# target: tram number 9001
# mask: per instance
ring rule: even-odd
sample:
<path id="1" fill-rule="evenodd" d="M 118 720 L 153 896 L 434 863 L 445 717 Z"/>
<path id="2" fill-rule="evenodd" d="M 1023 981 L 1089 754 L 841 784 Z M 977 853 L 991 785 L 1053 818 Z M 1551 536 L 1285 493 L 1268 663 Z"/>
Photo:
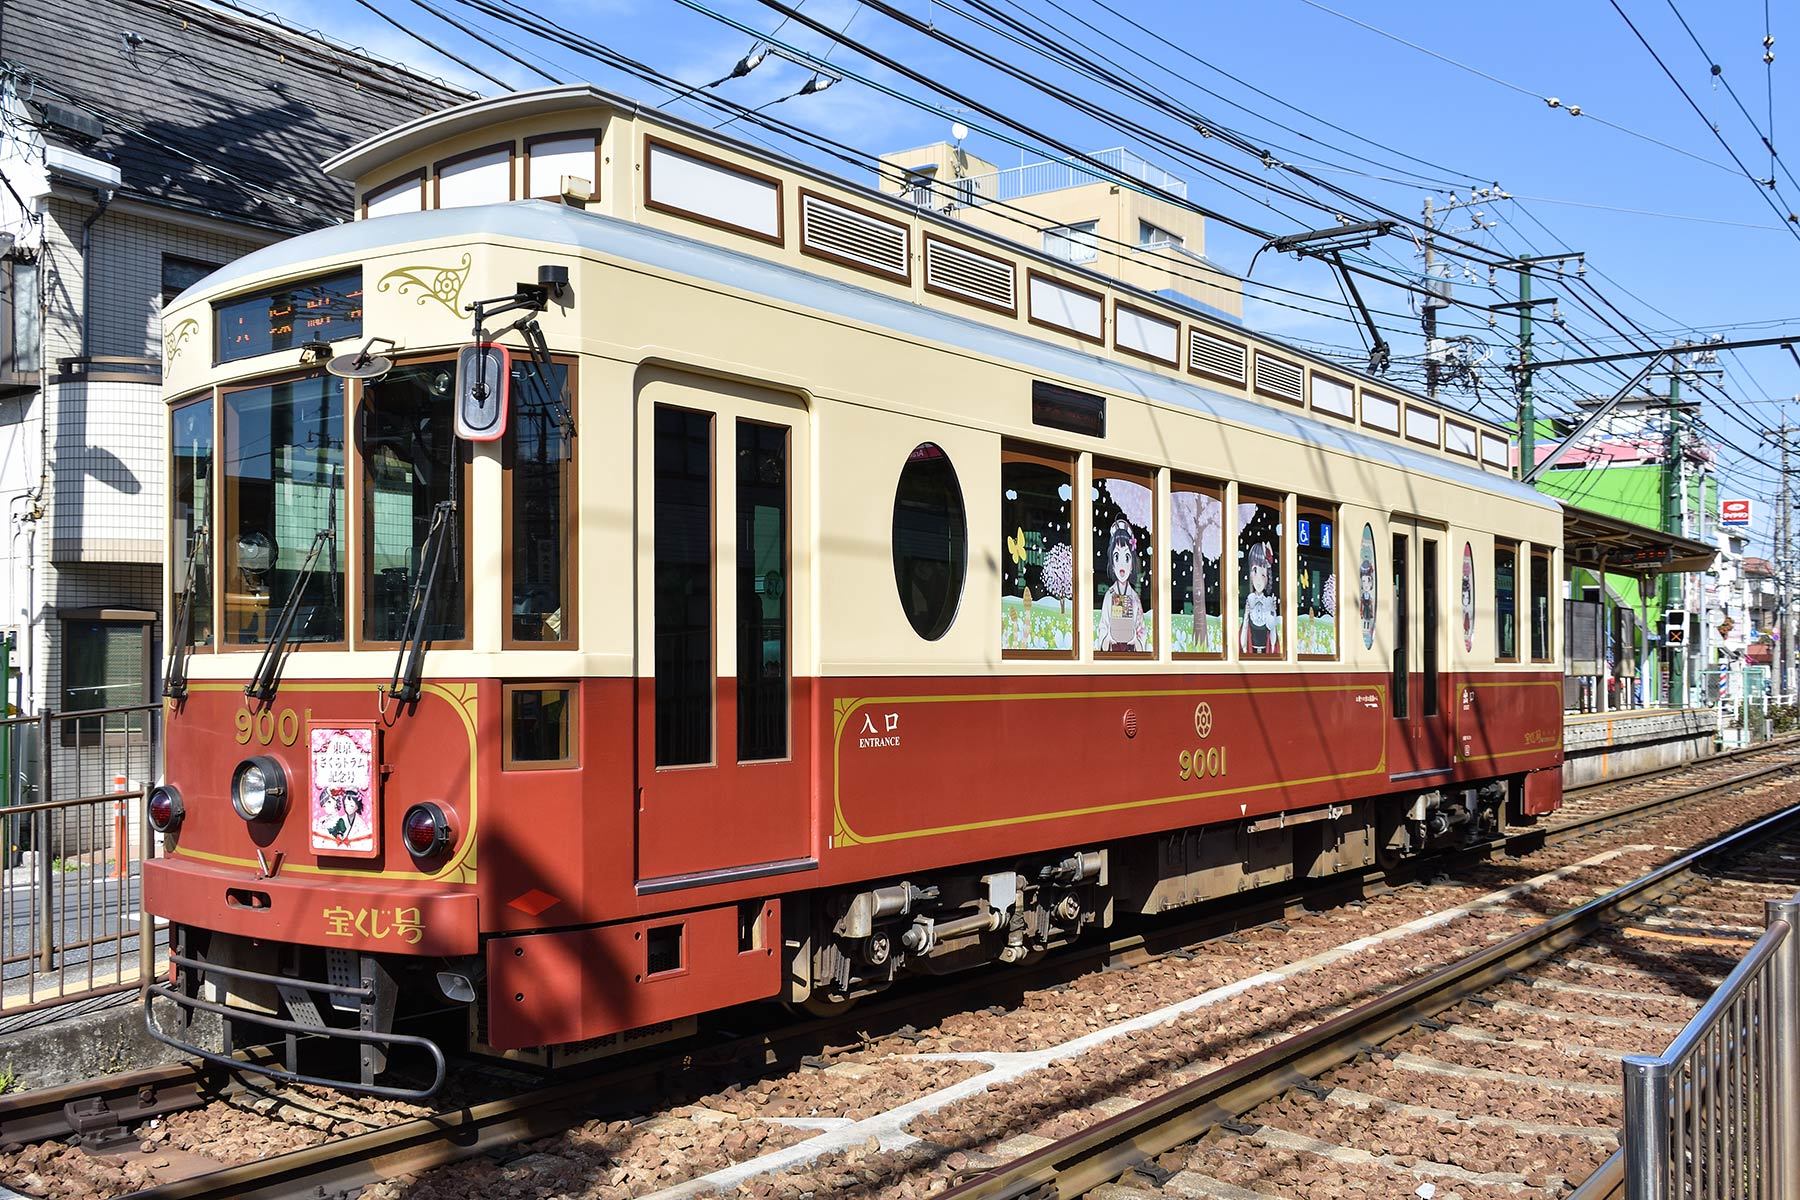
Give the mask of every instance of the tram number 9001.
<path id="1" fill-rule="evenodd" d="M 1227 772 L 1226 749 L 1223 745 L 1181 751 L 1178 756 L 1179 778 L 1183 780 L 1223 777 Z"/>
<path id="2" fill-rule="evenodd" d="M 253 713 L 248 707 L 240 707 L 234 716 L 235 741 L 241 745 L 248 745 L 253 739 L 262 746 L 272 745 L 278 740 L 284 746 L 292 747 L 297 742 L 303 721 L 310 722 L 312 715 L 310 707 L 302 713 L 291 708 L 276 710 L 265 708 Z"/>

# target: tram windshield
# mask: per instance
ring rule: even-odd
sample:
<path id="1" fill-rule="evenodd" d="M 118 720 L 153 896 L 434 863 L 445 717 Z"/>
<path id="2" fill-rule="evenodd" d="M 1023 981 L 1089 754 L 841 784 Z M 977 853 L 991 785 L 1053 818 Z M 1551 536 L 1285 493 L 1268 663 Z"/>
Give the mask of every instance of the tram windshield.
<path id="1" fill-rule="evenodd" d="M 452 407 L 455 391 L 455 363 L 448 359 L 398 365 L 384 377 L 365 383 L 359 407 L 358 439 L 365 473 L 363 543 L 365 599 L 360 637 L 369 642 L 402 641 L 434 511 L 439 502 L 450 501 L 456 508 L 424 634 L 427 641 L 459 641 L 466 636 L 463 503 L 466 487 L 467 453 L 456 453 Z"/>
<path id="2" fill-rule="evenodd" d="M 223 506 L 221 560 L 224 595 L 222 638 L 227 645 L 262 645 L 271 638 L 278 614 L 301 579 L 308 554 L 320 529 L 344 530 L 344 381 L 326 374 L 228 391 L 224 397 L 221 487 Z M 296 599 L 288 640 L 300 643 L 335 643 L 344 640 L 344 539 L 339 532 L 327 545 Z"/>

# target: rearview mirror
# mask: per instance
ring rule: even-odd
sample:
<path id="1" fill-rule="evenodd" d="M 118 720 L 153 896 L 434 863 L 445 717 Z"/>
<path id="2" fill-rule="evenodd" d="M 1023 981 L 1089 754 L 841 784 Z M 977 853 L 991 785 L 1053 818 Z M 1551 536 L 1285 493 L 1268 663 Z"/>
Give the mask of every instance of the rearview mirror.
<path id="1" fill-rule="evenodd" d="M 492 343 L 479 343 L 462 348 L 458 356 L 455 430 L 457 437 L 470 441 L 491 441 L 500 439 L 506 430 L 511 374 L 511 357 L 507 347 Z"/>

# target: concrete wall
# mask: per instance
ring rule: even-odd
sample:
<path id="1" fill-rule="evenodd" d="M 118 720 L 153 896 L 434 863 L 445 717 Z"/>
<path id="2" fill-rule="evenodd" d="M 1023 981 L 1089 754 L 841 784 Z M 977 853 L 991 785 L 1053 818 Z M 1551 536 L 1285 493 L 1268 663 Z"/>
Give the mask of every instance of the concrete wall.
<path id="1" fill-rule="evenodd" d="M 1565 730 L 1564 787 L 1575 788 L 1622 776 L 1676 766 L 1713 753 L 1718 718 L 1712 709 L 1682 709 L 1678 710 L 1650 710 L 1566 717 Z"/>

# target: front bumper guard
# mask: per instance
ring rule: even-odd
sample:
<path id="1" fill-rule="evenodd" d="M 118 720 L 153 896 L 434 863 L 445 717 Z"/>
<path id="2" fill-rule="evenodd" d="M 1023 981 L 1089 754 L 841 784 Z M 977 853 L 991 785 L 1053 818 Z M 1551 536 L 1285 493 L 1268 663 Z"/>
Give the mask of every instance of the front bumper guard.
<path id="1" fill-rule="evenodd" d="M 442 1049 L 428 1037 L 367 1029 L 351 1029 L 298 1021 L 251 1009 L 194 997 L 167 983 L 148 983 L 142 1003 L 145 1026 L 151 1037 L 182 1052 L 237 1071 L 245 1071 L 289 1083 L 305 1084 L 389 1099 L 422 1101 L 434 1095 L 444 1084 L 447 1067 Z M 310 1075 L 275 1065 L 273 1061 L 248 1061 L 230 1054 L 211 1051 L 165 1032 L 158 1024 L 153 1005 L 159 997 L 180 1007 L 184 1022 L 195 1012 L 209 1013 L 229 1022 L 241 1022 L 280 1032 L 289 1044 L 288 1064 L 296 1061 L 293 1050 L 299 1039 L 321 1037 L 356 1044 L 361 1050 L 364 1078 L 355 1081 Z M 370 1024 L 379 1000 L 374 984 L 355 986 L 297 978 L 214 964 L 175 953 L 171 962 L 193 973 L 218 975 L 286 990 L 296 989 L 356 999 L 362 1024 Z M 421 1089 L 374 1084 L 370 1050 L 378 1052 L 384 1062 L 387 1051 L 401 1046 L 422 1050 L 433 1065 L 429 1084 Z"/>

